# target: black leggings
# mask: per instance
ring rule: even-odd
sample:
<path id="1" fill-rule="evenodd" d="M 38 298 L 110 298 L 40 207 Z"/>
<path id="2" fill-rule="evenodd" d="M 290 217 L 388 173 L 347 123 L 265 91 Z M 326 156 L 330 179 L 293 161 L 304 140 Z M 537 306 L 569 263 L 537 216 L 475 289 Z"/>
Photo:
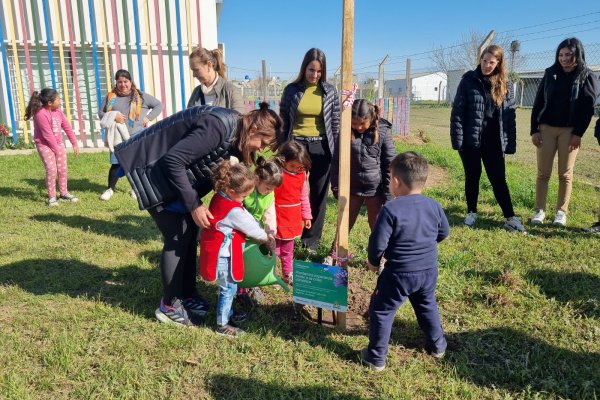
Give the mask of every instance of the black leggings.
<path id="1" fill-rule="evenodd" d="M 196 282 L 197 272 L 197 255 L 199 227 L 195 224 L 190 213 L 177 213 L 164 210 L 158 212 L 152 208 L 149 212 L 163 236 L 163 248 L 160 263 L 161 276 L 163 285 L 163 295 L 164 303 L 168 305 L 172 304 L 174 298 L 183 299 L 197 295 L 197 286 Z"/>
<path id="2" fill-rule="evenodd" d="M 111 164 L 108 175 L 108 188 L 112 189 L 114 191 L 118 180 L 119 178 L 118 174 L 118 170 L 120 166 L 120 164 Z"/>
<path id="3" fill-rule="evenodd" d="M 491 185 L 496 199 L 502 210 L 505 218 L 509 218 L 515 215 L 509 190 L 506 179 L 504 154 L 499 147 L 484 147 L 476 149 L 464 149 L 459 152 L 463 164 L 465 175 L 465 193 L 467 204 L 468 212 L 477 212 L 477 206 L 479 191 L 479 184 L 482 171 L 482 162 Z"/>
<path id="4" fill-rule="evenodd" d="M 316 249 L 319 244 L 323 230 L 329 189 L 330 179 L 331 156 L 327 140 L 308 142 L 296 139 L 298 142 L 306 147 L 310 156 L 312 164 L 309 175 L 309 200 L 311 208 L 312 218 L 312 224 L 310 229 L 304 229 L 301 238 L 302 243 L 306 248 Z"/>

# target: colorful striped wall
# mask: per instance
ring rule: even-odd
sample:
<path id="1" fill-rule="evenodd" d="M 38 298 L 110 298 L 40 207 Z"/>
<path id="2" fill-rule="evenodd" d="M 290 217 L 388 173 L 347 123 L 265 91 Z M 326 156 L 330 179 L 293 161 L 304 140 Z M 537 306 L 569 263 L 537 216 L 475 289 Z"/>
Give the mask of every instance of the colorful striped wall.
<path id="1" fill-rule="evenodd" d="M 61 94 L 63 109 L 83 145 L 87 147 L 102 146 L 103 133 L 99 126 L 97 115 L 98 107 L 112 86 L 113 73 L 120 68 L 129 70 L 137 87 L 162 101 L 165 107 L 162 118 L 184 108 L 188 97 L 197 83 L 189 71 L 187 57 L 190 51 L 198 45 L 211 49 L 217 48 L 217 0 L 0 0 L 0 55 L 3 66 L 0 70 L 0 121 L 12 128 L 14 143 L 21 139 L 28 144 L 32 139 L 32 123 L 23 121 L 25 107 L 33 91 L 52 86 Z"/>

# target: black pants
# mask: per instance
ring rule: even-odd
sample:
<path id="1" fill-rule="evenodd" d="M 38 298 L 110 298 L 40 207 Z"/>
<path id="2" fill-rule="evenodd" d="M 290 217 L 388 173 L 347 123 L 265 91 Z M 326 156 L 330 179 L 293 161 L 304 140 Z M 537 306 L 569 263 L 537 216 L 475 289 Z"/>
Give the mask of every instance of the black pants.
<path id="1" fill-rule="evenodd" d="M 118 180 L 119 178 L 118 174 L 118 170 L 120 166 L 120 164 L 111 164 L 108 175 L 108 188 L 112 189 L 114 191 Z"/>
<path id="2" fill-rule="evenodd" d="M 190 213 L 183 214 L 163 210 L 158 212 L 152 208 L 149 212 L 163 236 L 163 248 L 160 263 L 161 276 L 163 285 L 163 295 L 164 303 L 168 305 L 172 304 L 174 298 L 182 299 L 191 297 L 197 294 L 196 284 L 197 270 L 198 227 L 193 220 Z"/>
<path id="3" fill-rule="evenodd" d="M 327 140 L 322 140 L 309 142 L 296 138 L 299 143 L 305 146 L 310 156 L 312 164 L 309 176 L 309 200 L 313 217 L 311 229 L 303 229 L 301 240 L 304 246 L 311 249 L 316 249 L 320 241 L 323 229 L 326 211 L 327 199 L 329 191 L 331 159 L 332 159 Z"/>
<path id="4" fill-rule="evenodd" d="M 482 171 L 482 162 L 493 190 L 494 195 L 503 212 L 504 218 L 509 218 L 515 215 L 506 179 L 504 154 L 499 146 L 484 146 L 477 149 L 464 149 L 459 152 L 463 164 L 465 175 L 465 193 L 467 204 L 468 212 L 477 212 L 477 206 L 479 191 L 479 184 Z"/>

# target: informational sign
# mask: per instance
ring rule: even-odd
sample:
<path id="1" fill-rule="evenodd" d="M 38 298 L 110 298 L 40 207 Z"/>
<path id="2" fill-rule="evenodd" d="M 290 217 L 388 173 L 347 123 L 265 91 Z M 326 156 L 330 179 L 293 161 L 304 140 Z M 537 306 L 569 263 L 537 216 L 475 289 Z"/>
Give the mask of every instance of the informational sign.
<path id="1" fill-rule="evenodd" d="M 348 300 L 348 274 L 347 270 L 341 267 L 301 261 L 294 261 L 293 301 L 297 303 L 304 304 L 326 309 L 343 312 L 347 312 Z"/>

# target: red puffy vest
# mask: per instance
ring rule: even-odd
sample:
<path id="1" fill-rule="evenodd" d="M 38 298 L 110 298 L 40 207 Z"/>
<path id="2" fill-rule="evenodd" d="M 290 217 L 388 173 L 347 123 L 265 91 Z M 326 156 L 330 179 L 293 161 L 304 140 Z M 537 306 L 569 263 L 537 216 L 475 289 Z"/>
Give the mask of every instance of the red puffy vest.
<path id="1" fill-rule="evenodd" d="M 210 203 L 209 209 L 214 218 L 211 222 L 211 226 L 202 230 L 200 242 L 199 268 L 200 274 L 205 281 L 216 281 L 216 271 L 220 248 L 225 238 L 225 234 L 219 230 L 219 222 L 224 219 L 231 210 L 235 208 L 243 208 L 242 204 L 231 200 L 216 192 Z M 244 274 L 243 247 L 246 238 L 243 233 L 234 229 L 230 243 L 231 265 L 231 274 L 234 281 L 238 282 L 243 280 Z"/>

